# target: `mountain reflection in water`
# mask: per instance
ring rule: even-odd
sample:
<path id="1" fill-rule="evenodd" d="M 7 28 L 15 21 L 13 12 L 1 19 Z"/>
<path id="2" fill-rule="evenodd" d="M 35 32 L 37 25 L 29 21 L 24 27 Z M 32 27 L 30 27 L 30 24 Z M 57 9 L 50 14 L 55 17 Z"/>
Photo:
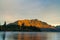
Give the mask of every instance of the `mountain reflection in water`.
<path id="1" fill-rule="evenodd" d="M 5 40 L 60 40 L 60 33 L 52 32 L 5 32 Z M 4 32 L 1 33 L 0 31 L 0 39 L 3 40 L 3 34 Z"/>

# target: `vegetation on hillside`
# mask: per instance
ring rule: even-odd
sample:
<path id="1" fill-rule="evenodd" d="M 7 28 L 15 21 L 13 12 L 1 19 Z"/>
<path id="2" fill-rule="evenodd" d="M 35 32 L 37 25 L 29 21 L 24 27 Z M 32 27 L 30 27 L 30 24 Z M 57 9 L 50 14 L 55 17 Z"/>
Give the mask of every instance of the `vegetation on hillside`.
<path id="1" fill-rule="evenodd" d="M 28 32 L 44 32 L 42 31 L 47 32 L 60 32 L 60 26 L 58 26 L 54 27 L 50 25 L 45 22 L 40 21 L 36 19 L 32 20 L 19 20 L 13 23 L 6 24 L 6 23 L 5 21 L 3 25 L 0 25 L 0 31 L 15 31 Z"/>

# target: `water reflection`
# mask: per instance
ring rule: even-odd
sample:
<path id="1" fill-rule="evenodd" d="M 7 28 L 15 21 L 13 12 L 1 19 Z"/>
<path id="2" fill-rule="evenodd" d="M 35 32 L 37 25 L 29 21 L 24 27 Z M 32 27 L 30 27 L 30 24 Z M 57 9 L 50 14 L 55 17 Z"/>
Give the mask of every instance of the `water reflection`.
<path id="1" fill-rule="evenodd" d="M 5 40 L 60 40 L 60 33 L 52 32 L 5 32 Z M 0 32 L 0 39 L 3 40 L 3 36 L 4 32 Z"/>

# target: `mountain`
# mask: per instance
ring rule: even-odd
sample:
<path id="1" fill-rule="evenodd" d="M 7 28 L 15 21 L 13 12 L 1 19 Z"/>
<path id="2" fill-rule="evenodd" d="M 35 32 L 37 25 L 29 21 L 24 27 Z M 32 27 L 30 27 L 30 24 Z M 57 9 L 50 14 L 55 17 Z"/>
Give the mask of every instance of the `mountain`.
<path id="1" fill-rule="evenodd" d="M 25 19 L 26 20 L 19 20 L 14 23 L 19 24 L 17 25 L 22 26 L 23 23 L 25 27 L 26 26 L 31 27 L 29 26 L 40 28 L 52 28 L 54 27 L 50 25 L 45 22 L 40 21 L 36 19 L 29 20 Z"/>
<path id="2" fill-rule="evenodd" d="M 3 24 L 1 28 L 3 28 L 0 30 L 5 31 L 23 31 L 28 32 L 26 31 L 31 32 L 43 32 L 41 31 L 50 32 L 55 32 L 56 31 L 54 26 L 52 26 L 48 24 L 45 22 L 35 19 L 30 20 L 26 19 L 22 20 L 18 20 L 12 23 L 10 23 L 6 25 L 6 21 L 4 24 L 4 26 Z"/>

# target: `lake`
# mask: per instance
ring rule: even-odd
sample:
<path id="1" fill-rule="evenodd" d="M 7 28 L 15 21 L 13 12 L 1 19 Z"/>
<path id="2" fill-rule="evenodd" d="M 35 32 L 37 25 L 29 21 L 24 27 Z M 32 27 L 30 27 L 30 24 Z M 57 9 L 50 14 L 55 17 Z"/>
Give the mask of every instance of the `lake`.
<path id="1" fill-rule="evenodd" d="M 5 33 L 5 40 L 60 40 L 60 32 L 5 32 L 0 32 L 0 40 L 3 40 L 3 37 L 4 33 Z"/>

